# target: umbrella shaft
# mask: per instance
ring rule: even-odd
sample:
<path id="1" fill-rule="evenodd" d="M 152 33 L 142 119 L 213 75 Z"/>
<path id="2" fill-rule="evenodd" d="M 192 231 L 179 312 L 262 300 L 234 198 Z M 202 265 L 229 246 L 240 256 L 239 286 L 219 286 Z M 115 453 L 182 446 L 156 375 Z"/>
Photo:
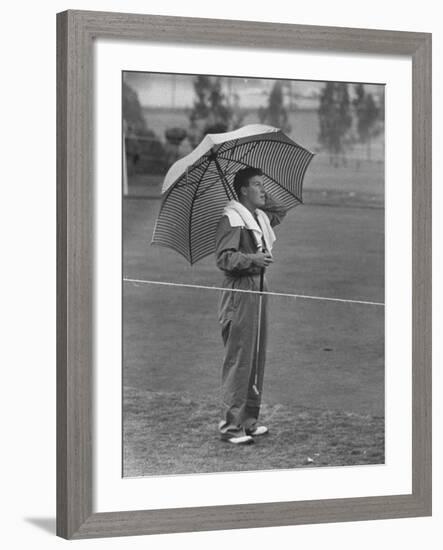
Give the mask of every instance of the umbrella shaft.
<path id="1" fill-rule="evenodd" d="M 261 333 L 262 311 L 262 302 L 263 296 L 262 294 L 259 295 L 258 312 L 257 333 L 256 344 L 255 369 L 254 383 L 253 388 L 256 394 L 259 395 L 258 384 L 259 358 L 260 347 Z M 264 291 L 263 290 L 264 282 L 264 268 L 262 268 L 260 274 L 260 292 Z"/>

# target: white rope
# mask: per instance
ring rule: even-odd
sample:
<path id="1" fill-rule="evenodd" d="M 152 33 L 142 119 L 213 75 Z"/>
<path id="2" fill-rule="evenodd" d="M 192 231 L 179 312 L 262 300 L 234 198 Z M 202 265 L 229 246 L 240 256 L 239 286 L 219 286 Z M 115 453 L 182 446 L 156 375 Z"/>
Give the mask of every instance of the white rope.
<path id="1" fill-rule="evenodd" d="M 365 305 L 384 306 L 385 303 L 368 301 L 345 299 L 325 297 L 314 296 L 263 291 L 263 292 L 251 290 L 235 289 L 211 286 L 175 283 L 146 280 L 142 280 L 129 278 L 124 278 L 123 281 L 127 283 L 142 284 L 150 284 L 168 286 L 174 286 L 198 289 L 219 290 L 225 291 L 228 290 L 232 292 L 240 292 L 255 293 L 263 295 L 298 298 L 314 300 L 319 300 L 346 303 L 352 303 Z"/>

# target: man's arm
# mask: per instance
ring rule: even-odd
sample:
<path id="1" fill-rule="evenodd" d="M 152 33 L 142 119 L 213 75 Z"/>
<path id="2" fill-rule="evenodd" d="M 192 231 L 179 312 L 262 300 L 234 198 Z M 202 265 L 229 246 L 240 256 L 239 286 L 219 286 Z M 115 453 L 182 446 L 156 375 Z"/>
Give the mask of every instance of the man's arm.
<path id="1" fill-rule="evenodd" d="M 249 270 L 254 266 L 250 255 L 244 253 L 239 250 L 241 227 L 231 227 L 227 216 L 223 216 L 218 225 L 216 235 L 216 261 L 217 267 L 223 271 L 234 274 L 240 274 Z"/>
<path id="2" fill-rule="evenodd" d="M 267 215 L 270 221 L 271 227 L 273 227 L 281 223 L 285 216 L 288 210 L 287 208 L 277 201 L 270 195 L 266 192 L 266 200 L 265 205 L 261 208 Z"/>
<path id="3" fill-rule="evenodd" d="M 260 273 L 261 268 L 268 266 L 273 261 L 268 255 L 260 252 L 256 253 L 245 253 L 240 251 L 240 236 L 242 229 L 239 227 L 231 227 L 227 216 L 223 216 L 218 225 L 216 235 L 216 266 L 223 271 L 233 275 L 254 275 Z"/>

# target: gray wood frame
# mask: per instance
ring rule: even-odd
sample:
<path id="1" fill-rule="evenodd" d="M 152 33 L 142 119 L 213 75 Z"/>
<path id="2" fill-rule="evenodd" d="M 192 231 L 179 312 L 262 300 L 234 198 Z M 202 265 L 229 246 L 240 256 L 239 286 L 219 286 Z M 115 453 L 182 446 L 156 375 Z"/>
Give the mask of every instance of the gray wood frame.
<path id="1" fill-rule="evenodd" d="M 431 34 L 420 33 L 189 18 L 80 11 L 67 11 L 57 15 L 57 359 L 57 534 L 67 539 L 288 525 L 431 515 L 431 79 Z M 230 44 L 241 47 L 322 50 L 408 56 L 412 59 L 413 175 L 413 260 L 412 264 L 413 292 L 412 363 L 413 367 L 412 424 L 412 493 L 388 496 L 173 509 L 143 510 L 124 512 L 92 513 L 92 399 L 93 343 L 92 292 L 93 271 L 92 114 L 93 95 L 92 90 L 93 42 L 96 37 L 216 45 Z"/>

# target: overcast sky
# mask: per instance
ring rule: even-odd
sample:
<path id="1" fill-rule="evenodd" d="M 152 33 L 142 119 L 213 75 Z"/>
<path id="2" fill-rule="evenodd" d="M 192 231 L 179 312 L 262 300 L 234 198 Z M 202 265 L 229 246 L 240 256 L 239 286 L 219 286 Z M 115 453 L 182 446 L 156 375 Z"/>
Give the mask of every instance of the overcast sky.
<path id="1" fill-rule="evenodd" d="M 177 75 L 153 73 L 131 72 L 125 72 L 124 77 L 126 82 L 137 92 L 142 105 L 148 107 L 192 107 L 195 97 L 193 85 L 195 75 Z M 223 91 L 233 98 L 237 93 L 241 107 L 257 108 L 267 103 L 267 99 L 274 82 L 270 79 L 246 78 L 237 77 L 233 78 L 223 77 Z M 287 80 L 282 82 L 286 84 L 288 97 L 291 90 L 293 99 L 299 108 L 311 108 L 317 106 L 317 97 L 325 82 Z M 367 90 L 372 92 L 376 95 L 383 93 L 383 85 L 367 85 Z"/>

